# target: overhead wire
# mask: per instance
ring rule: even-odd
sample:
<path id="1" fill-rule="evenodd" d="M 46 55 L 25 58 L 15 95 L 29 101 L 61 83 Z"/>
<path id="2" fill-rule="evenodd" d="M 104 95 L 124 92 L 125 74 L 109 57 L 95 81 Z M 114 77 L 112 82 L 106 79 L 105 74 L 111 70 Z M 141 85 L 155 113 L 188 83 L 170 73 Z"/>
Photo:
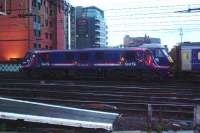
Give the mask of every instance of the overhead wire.
<path id="1" fill-rule="evenodd" d="M 161 6 L 150 6 L 144 7 L 126 8 L 122 8 L 105 10 L 108 12 L 106 18 L 108 22 L 113 22 L 107 25 L 111 28 L 107 28 L 109 32 L 121 33 L 122 31 L 123 33 L 130 32 L 147 32 L 147 31 L 167 33 L 173 31 L 177 32 L 181 31 L 176 27 L 181 27 L 185 26 L 188 28 L 183 30 L 186 31 L 199 31 L 200 29 L 199 27 L 200 25 L 195 22 L 200 22 L 200 19 L 195 19 L 200 15 L 198 14 L 182 14 L 176 15 L 178 14 L 174 12 L 177 10 L 177 7 L 181 7 L 184 8 L 188 6 L 189 8 L 189 6 L 184 4 L 185 5 Z M 141 9 L 149 8 L 150 12 L 144 11 L 147 13 L 141 13 Z M 174 11 L 169 11 L 169 9 L 165 9 L 165 8 L 174 7 Z M 196 6 L 200 6 L 200 4 L 190 4 L 190 6 Z M 163 27 L 169 27 L 168 29 L 163 29 Z M 172 19 L 176 18 L 179 20 L 174 20 Z M 157 11 L 152 10 L 150 9 L 156 9 Z M 145 20 L 150 19 L 149 22 Z M 135 20 L 134 22 L 130 22 L 131 19 L 131 21 Z M 136 13 L 133 13 L 134 9 Z M 150 30 L 148 26 L 152 28 Z M 114 30 L 116 28 L 119 30 Z M 117 12 L 115 11 L 119 12 L 121 13 L 116 13 Z M 114 13 L 110 13 L 110 12 L 114 12 Z M 160 19 L 159 20 L 159 21 L 156 20 Z M 184 23 L 188 22 L 187 23 L 187 24 Z M 170 27 L 172 27 L 174 28 L 170 28 Z M 140 12 L 137 11 L 139 10 Z M 162 21 L 160 20 L 163 19 Z M 129 21 L 128 23 L 126 22 Z M 136 29 L 133 28 L 135 27 Z"/>
<path id="2" fill-rule="evenodd" d="M 119 14 L 110 15 L 106 15 L 105 18 L 121 17 L 136 16 L 142 16 L 157 15 L 164 15 L 168 14 L 169 15 L 170 14 L 171 15 L 175 14 L 173 15 L 177 14 L 175 15 L 179 14 L 180 16 L 183 15 L 188 15 L 186 14 L 181 13 L 177 13 L 174 11 L 169 11 L 167 12 L 154 12 L 140 13 L 132 13 L 132 11 L 130 15 L 130 13 L 128 14 L 127 12 L 122 14 L 121 12 L 121 14 L 117 13 Z M 191 14 L 195 14 L 195 15 L 200 13 L 198 12 L 194 12 Z"/>
<path id="3" fill-rule="evenodd" d="M 172 23 L 191 22 L 191 23 L 196 22 L 200 22 L 200 20 L 196 19 L 196 21 L 193 17 L 200 16 L 195 14 L 191 17 L 191 13 L 190 15 L 187 15 L 191 18 L 188 19 L 188 17 L 186 18 L 187 20 L 180 20 L 180 18 L 183 19 L 186 15 L 181 14 L 177 15 L 167 15 L 166 17 L 166 14 L 170 14 L 175 13 L 170 11 L 169 10 L 170 7 L 177 9 L 175 8 L 194 6 L 200 6 L 200 4 L 191 4 L 187 5 L 183 4 L 185 5 L 173 5 L 155 6 L 145 6 L 141 7 L 125 8 L 118 8 L 108 9 L 104 11 L 107 12 L 121 12 L 121 15 L 118 14 L 114 15 L 106 16 L 106 19 L 108 19 L 108 21 L 117 21 L 122 20 L 122 17 L 128 20 L 130 25 L 127 25 L 127 23 L 121 22 L 118 23 L 118 25 L 133 26 L 133 25 L 137 26 L 146 26 L 144 25 L 147 24 L 150 24 L 148 25 L 146 25 L 147 26 L 154 26 L 158 24 L 164 24 L 159 26 L 161 26 L 168 26 L 168 23 Z M 180 30 L 178 28 L 166 29 L 144 29 L 132 30 L 131 28 L 128 30 L 110 30 L 110 28 L 109 27 L 109 32 L 132 32 L 134 31 L 141 32 L 149 31 L 158 32 L 163 31 L 161 32 L 172 31 L 176 31 Z M 134 11 L 135 9 L 142 10 L 147 9 L 149 10 L 156 9 L 159 11 L 166 11 L 164 12 L 155 12 L 143 13 L 127 14 L 127 11 Z M 160 20 L 156 22 L 150 21 L 143 21 L 146 19 L 157 19 L 162 17 L 167 18 L 169 19 L 172 18 L 179 18 L 179 20 L 167 20 L 167 22 L 163 21 L 160 21 Z M 193 31 L 200 30 L 198 27 L 196 28 L 192 28 L 184 29 L 187 31 Z M 139 20 L 143 20 L 142 22 L 131 22 L 130 24 L 130 20 L 134 20 L 138 21 Z M 116 24 L 111 24 L 109 25 L 112 29 L 112 27 L 117 27 Z M 178 26 L 185 25 L 183 24 L 171 24 L 173 27 L 174 25 Z M 160 16 L 150 16 L 152 15 L 162 15 Z M 188 24 L 188 26 L 191 26 L 193 24 Z M 134 17 L 136 16 L 142 16 L 140 17 Z M 59 21 L 64 21 L 62 20 L 56 20 Z M 153 24 L 155 25 L 150 25 L 151 24 Z M 139 23 L 139 25 L 137 24 Z M 151 17 L 148 17 L 149 16 Z"/>
<path id="4" fill-rule="evenodd" d="M 156 9 L 161 8 L 177 7 L 176 8 L 178 7 L 189 6 L 200 6 L 200 2 L 199 4 L 191 4 L 185 5 L 187 4 L 177 5 L 169 5 L 155 6 L 144 6 L 138 7 L 124 8 L 113 8 L 104 10 L 105 12 L 112 11 L 120 11 L 123 10 L 121 11 L 128 10 L 143 9 L 147 9 L 158 8 Z"/>
<path id="5" fill-rule="evenodd" d="M 116 32 L 120 33 L 124 33 L 125 31 L 125 33 L 130 32 L 149 32 L 147 31 L 154 32 L 162 32 L 162 33 L 166 32 L 164 33 L 168 32 L 166 33 L 174 31 L 180 32 L 180 29 L 174 28 L 170 29 L 141 29 L 129 30 L 131 29 L 127 30 L 112 30 L 108 32 L 113 32 L 118 33 Z M 200 29 L 200 28 L 186 28 L 188 29 L 184 29 L 184 31 L 199 31 Z"/>
<path id="6" fill-rule="evenodd" d="M 140 16 L 142 17 L 136 17 L 132 15 L 131 17 L 123 17 L 119 15 L 117 18 L 108 18 L 106 19 L 113 20 L 122 20 L 122 18 L 125 18 L 130 20 L 131 19 L 138 19 L 136 20 L 141 19 L 149 19 L 164 18 L 177 18 L 186 17 L 186 16 L 191 18 L 192 17 L 198 17 L 199 16 L 200 18 L 200 14 L 190 15 L 186 14 L 188 15 L 167 15 L 153 16 L 148 17 L 144 16 L 146 17 Z"/>

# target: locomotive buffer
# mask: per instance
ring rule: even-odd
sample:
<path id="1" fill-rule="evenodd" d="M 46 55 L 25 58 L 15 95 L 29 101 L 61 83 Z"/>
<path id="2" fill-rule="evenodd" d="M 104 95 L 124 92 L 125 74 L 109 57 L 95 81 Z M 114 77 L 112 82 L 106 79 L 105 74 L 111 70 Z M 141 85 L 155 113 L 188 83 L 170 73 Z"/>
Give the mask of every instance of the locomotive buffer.
<path id="1" fill-rule="evenodd" d="M 67 107 L 52 105 L 33 102 L 4 98 L 0 97 L 0 119 L 15 120 L 23 120 L 27 122 L 31 122 L 56 125 L 71 127 L 77 127 L 95 129 L 104 129 L 109 131 L 113 130 L 113 124 L 116 119 L 117 119 L 118 115 L 118 114 L 114 113 L 110 113 L 95 111 L 80 109 Z"/>

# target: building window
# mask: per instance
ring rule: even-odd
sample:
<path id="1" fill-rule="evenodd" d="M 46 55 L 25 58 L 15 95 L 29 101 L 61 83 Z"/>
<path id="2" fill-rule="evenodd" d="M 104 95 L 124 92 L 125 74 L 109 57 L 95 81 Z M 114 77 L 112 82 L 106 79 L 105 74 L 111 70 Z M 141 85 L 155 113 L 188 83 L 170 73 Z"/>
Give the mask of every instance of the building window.
<path id="1" fill-rule="evenodd" d="M 35 37 L 41 37 L 41 31 L 39 30 L 34 29 L 34 33 Z"/>
<path id="2" fill-rule="evenodd" d="M 38 23 L 41 23 L 41 18 L 42 17 L 38 16 Z"/>
<path id="3" fill-rule="evenodd" d="M 34 22 L 40 23 L 41 21 L 41 17 L 37 15 L 35 16 L 34 17 Z"/>
<path id="4" fill-rule="evenodd" d="M 32 6 L 35 7 L 36 7 L 36 4 L 37 0 L 32 0 Z"/>
<path id="5" fill-rule="evenodd" d="M 40 11 L 41 7 L 41 3 L 40 2 L 36 3 L 38 4 L 38 8 Z"/>
<path id="6" fill-rule="evenodd" d="M 35 42 L 33 45 L 34 48 L 37 48 L 37 44 Z"/>
<path id="7" fill-rule="evenodd" d="M 50 40 L 54 39 L 53 38 L 53 36 L 50 32 Z"/>
<path id="8" fill-rule="evenodd" d="M 49 11 L 48 7 L 45 7 L 46 11 L 46 15 L 47 13 L 48 15 Z"/>
<path id="9" fill-rule="evenodd" d="M 50 27 L 53 27 L 53 24 L 51 20 L 49 23 Z"/>
<path id="10" fill-rule="evenodd" d="M 39 29 L 38 33 L 38 37 L 41 37 L 41 31 Z"/>
<path id="11" fill-rule="evenodd" d="M 37 30 L 34 29 L 34 35 L 37 36 Z"/>
<path id="12" fill-rule="evenodd" d="M 58 6 L 59 14 L 61 11 L 61 6 L 59 2 Z"/>
<path id="13" fill-rule="evenodd" d="M 54 10 L 50 9 L 50 16 L 54 15 L 53 14 L 53 11 Z"/>
<path id="14" fill-rule="evenodd" d="M 46 19 L 45 22 L 46 27 L 48 27 L 48 19 Z"/>
<path id="15" fill-rule="evenodd" d="M 52 9 L 52 4 L 54 3 L 50 3 L 49 6 L 50 9 Z"/>
<path id="16" fill-rule="evenodd" d="M 48 33 L 46 31 L 45 36 L 45 38 L 48 39 Z"/>
<path id="17" fill-rule="evenodd" d="M 37 22 L 37 16 L 34 16 L 34 22 Z"/>
<path id="18" fill-rule="evenodd" d="M 45 45 L 45 48 L 48 49 L 48 45 Z"/>

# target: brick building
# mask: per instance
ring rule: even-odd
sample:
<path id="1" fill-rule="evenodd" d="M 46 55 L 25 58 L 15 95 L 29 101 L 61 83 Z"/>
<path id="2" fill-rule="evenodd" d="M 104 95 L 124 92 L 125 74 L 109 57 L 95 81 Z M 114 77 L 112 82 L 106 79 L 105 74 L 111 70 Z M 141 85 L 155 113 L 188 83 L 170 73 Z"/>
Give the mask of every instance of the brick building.
<path id="1" fill-rule="evenodd" d="M 0 16 L 0 61 L 6 61 L 19 59 L 23 58 L 26 52 L 31 49 L 63 49 L 69 44 L 65 42 L 67 37 L 68 32 L 63 28 L 68 28 L 68 21 L 68 10 L 69 4 L 64 0 L 7 0 L 8 15 L 4 16 Z M 0 0 L 0 6 L 4 4 Z"/>

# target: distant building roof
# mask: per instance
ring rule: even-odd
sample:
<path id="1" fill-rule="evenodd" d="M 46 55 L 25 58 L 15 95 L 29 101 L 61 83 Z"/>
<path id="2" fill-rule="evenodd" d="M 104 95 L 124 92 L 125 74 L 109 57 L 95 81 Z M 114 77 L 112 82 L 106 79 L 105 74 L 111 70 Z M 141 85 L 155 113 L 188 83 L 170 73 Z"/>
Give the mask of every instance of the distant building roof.
<path id="1" fill-rule="evenodd" d="M 144 44 L 158 43 L 159 45 L 161 43 L 161 39 L 159 38 L 152 38 L 146 35 L 143 37 L 131 37 L 128 35 L 127 34 L 124 38 L 124 46 L 127 47 L 125 46 L 129 47 L 134 46 L 138 46 Z"/>
<path id="2" fill-rule="evenodd" d="M 182 42 L 184 43 L 179 43 L 179 45 L 184 46 L 196 46 L 194 45 L 199 46 L 200 44 L 200 42 Z"/>

